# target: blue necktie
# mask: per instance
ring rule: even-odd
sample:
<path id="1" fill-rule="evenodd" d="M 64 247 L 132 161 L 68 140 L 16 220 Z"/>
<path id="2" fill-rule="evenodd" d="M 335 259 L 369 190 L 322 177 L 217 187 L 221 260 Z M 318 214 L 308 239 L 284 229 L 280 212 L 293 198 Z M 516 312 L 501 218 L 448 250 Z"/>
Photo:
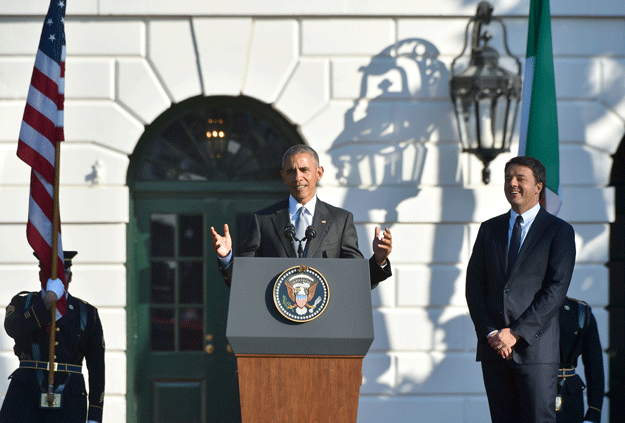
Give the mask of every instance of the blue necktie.
<path id="1" fill-rule="evenodd" d="M 303 247 L 304 241 L 302 241 L 305 237 L 306 225 L 306 221 L 303 215 L 305 212 L 305 207 L 301 206 L 297 211 L 295 217 L 296 237 L 299 241 L 295 241 L 298 245 L 296 250 L 300 259 L 303 255 Z"/>
<path id="2" fill-rule="evenodd" d="M 517 258 L 521 242 L 521 224 L 523 221 L 522 215 L 517 215 L 513 228 L 510 240 L 510 244 L 508 252 L 508 266 L 507 270 L 509 275 L 514 265 Z"/>

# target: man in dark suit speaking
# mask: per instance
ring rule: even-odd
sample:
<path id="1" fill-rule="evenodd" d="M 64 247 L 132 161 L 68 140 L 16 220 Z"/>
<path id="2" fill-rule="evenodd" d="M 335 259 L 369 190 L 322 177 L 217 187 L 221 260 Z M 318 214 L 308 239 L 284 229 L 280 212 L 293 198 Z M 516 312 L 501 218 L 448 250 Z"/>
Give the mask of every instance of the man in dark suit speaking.
<path id="1" fill-rule="evenodd" d="M 323 167 L 319 166 L 318 154 L 310 147 L 300 144 L 290 148 L 283 156 L 281 175 L 290 192 L 289 198 L 254 213 L 249 226 L 244 244 L 241 249 L 241 257 L 299 257 L 322 258 L 364 258 L 358 247 L 358 241 L 352 213 L 330 205 L 318 199 L 316 195 L 316 185 L 323 175 Z M 369 261 L 371 288 L 391 275 L 391 269 L 388 257 L 392 248 L 391 232 L 387 227 L 380 236 L 380 229 L 376 226 L 373 247 L 374 254 Z M 211 226 L 214 248 L 218 255 L 220 269 L 229 286 L 232 273 L 232 240 L 226 223 L 223 237 Z"/>
<path id="2" fill-rule="evenodd" d="M 477 360 L 482 362 L 483 377 L 493 422 L 519 423 L 556 422 L 555 403 L 559 357 L 559 310 L 568 289 L 575 261 L 574 231 L 571 225 L 545 211 L 538 203 L 544 193 L 546 176 L 545 167 L 537 159 L 529 157 L 515 157 L 506 164 L 504 192 L 512 210 L 481 224 L 467 269 L 466 286 L 466 297 L 469 310 L 477 335 Z"/>

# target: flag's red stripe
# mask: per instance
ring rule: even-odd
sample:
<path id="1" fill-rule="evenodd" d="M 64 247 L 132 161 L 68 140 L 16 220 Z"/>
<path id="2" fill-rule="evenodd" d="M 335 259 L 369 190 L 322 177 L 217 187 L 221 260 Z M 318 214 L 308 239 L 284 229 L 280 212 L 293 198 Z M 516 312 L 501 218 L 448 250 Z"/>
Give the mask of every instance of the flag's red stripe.
<path id="1" fill-rule="evenodd" d="M 52 252 L 52 248 L 41 235 L 33 225 L 29 222 L 27 225 L 27 238 L 29 243 L 40 259 L 44 274 L 50 275 L 51 271 L 51 264 L 50 260 Z M 64 264 L 61 259 L 57 256 L 57 274 L 56 278 L 61 279 L 65 284 L 65 279 Z M 46 288 L 42 281 L 42 288 Z"/>
<path id="2" fill-rule="evenodd" d="M 43 176 L 48 182 L 53 183 L 55 175 L 54 165 L 52 164 L 36 150 L 31 147 L 22 140 L 19 140 L 18 147 L 17 156 Z"/>
<path id="3" fill-rule="evenodd" d="M 40 92 L 55 103 L 58 109 L 62 111 L 63 107 L 64 96 L 59 93 L 59 87 L 58 82 L 50 78 L 35 67 L 32 75 L 31 82 L 31 86 L 38 90 Z"/>
<path id="4" fill-rule="evenodd" d="M 26 104 L 23 120 L 30 126 L 42 135 L 54 146 L 54 142 L 57 128 L 56 127 L 56 122 L 53 122 L 41 112 L 29 104 Z"/>
<path id="5" fill-rule="evenodd" d="M 38 205 L 49 221 L 52 221 L 53 217 L 53 199 L 45 188 L 39 180 L 38 178 L 34 177 L 31 180 L 31 192 L 30 194 L 33 199 Z"/>

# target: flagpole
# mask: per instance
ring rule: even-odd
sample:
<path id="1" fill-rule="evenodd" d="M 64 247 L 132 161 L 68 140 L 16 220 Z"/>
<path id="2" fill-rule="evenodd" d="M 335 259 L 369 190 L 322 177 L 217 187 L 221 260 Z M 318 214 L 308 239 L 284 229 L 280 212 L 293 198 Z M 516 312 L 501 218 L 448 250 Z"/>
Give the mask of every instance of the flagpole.
<path id="1" fill-rule="evenodd" d="M 52 241 L 52 247 L 51 278 L 57 279 L 58 261 L 58 236 L 60 223 L 59 214 L 59 186 L 60 164 L 60 148 L 61 142 L 57 140 L 55 144 L 55 173 L 53 189 L 53 218 Z M 48 384 L 48 393 L 47 397 L 48 405 L 52 406 L 54 402 L 54 363 L 55 353 L 56 331 L 56 300 L 51 307 L 51 324 L 49 346 Z"/>

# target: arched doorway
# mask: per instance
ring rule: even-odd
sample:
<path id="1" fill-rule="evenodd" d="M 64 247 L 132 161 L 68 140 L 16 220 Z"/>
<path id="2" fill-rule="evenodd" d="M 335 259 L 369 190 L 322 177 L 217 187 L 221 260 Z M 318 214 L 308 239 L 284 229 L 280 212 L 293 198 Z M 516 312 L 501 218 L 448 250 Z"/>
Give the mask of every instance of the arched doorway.
<path id="1" fill-rule="evenodd" d="M 132 155 L 127 180 L 130 188 L 131 204 L 128 240 L 128 421 L 140 423 L 213 422 L 236 422 L 240 420 L 236 360 L 225 337 L 229 292 L 217 268 L 216 255 L 212 248 L 210 227 L 215 226 L 221 233 L 224 222 L 229 224 L 235 243 L 249 213 L 284 197 L 287 192 L 279 177 L 282 154 L 292 145 L 304 142 L 293 126 L 270 106 L 249 97 L 194 97 L 173 106 L 154 121 L 146 130 Z"/>

